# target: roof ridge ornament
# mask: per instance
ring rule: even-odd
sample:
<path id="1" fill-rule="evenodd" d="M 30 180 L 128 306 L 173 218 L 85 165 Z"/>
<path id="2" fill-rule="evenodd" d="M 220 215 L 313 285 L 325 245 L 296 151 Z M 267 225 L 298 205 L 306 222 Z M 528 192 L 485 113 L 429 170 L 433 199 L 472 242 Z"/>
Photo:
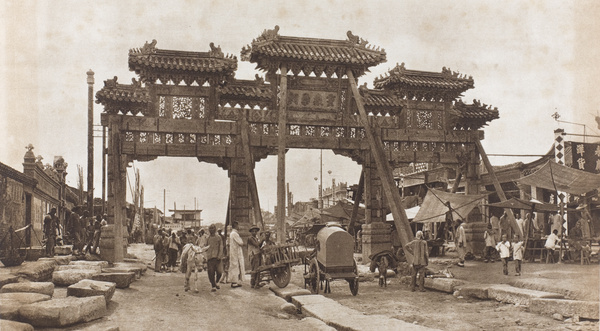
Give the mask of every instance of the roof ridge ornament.
<path id="1" fill-rule="evenodd" d="M 157 40 L 155 39 L 153 39 L 151 43 L 149 43 L 146 41 L 144 45 L 141 49 L 140 52 L 144 55 L 148 55 L 152 54 L 156 52 L 156 48 Z"/>
<path id="2" fill-rule="evenodd" d="M 368 40 L 361 38 L 357 35 L 354 35 L 351 30 L 348 30 L 347 33 L 348 41 L 353 44 L 357 44 L 364 47 L 368 44 Z"/>
<path id="3" fill-rule="evenodd" d="M 108 79 L 104 81 L 104 86 L 107 87 L 116 87 L 118 78 L 117 76 L 113 76 L 115 77 L 112 79 Z"/>
<path id="4" fill-rule="evenodd" d="M 211 49 L 209 52 L 209 54 L 211 57 L 215 57 L 224 58 L 224 54 L 221 50 L 221 49 L 220 45 L 215 47 L 214 43 L 212 41 L 209 45 Z"/>
<path id="5" fill-rule="evenodd" d="M 274 29 L 265 29 L 261 35 L 255 40 L 258 41 L 268 41 L 277 40 L 280 36 L 278 32 L 280 28 L 278 25 L 275 25 Z"/>

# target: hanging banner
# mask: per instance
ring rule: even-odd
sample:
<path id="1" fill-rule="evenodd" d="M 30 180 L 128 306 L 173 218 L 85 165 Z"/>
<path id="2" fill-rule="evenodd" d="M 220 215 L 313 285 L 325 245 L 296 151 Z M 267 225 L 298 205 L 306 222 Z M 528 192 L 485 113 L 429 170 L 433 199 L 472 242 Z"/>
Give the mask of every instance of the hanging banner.
<path id="1" fill-rule="evenodd" d="M 581 170 L 588 172 L 595 173 L 600 173 L 600 144 L 586 143 L 581 143 L 571 142 L 572 148 L 572 167 L 576 169 Z"/>

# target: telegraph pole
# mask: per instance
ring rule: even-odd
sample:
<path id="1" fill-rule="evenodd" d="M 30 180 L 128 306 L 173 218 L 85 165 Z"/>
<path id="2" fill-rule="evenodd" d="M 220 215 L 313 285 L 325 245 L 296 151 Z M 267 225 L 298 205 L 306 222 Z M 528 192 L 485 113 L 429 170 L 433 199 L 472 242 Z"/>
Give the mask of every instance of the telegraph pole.
<path id="1" fill-rule="evenodd" d="M 87 208 L 90 215 L 92 216 L 94 215 L 93 208 L 93 170 L 94 158 L 93 135 L 93 92 L 94 76 L 94 72 L 90 69 L 87 73 L 88 95 L 88 164 L 87 168 L 88 172 L 87 181 Z"/>

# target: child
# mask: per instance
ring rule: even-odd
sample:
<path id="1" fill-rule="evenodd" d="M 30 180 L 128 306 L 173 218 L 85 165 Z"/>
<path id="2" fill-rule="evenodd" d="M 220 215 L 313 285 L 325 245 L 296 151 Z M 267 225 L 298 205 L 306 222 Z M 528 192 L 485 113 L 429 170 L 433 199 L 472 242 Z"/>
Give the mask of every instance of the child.
<path id="1" fill-rule="evenodd" d="M 499 251 L 503 266 L 503 271 L 504 275 L 508 275 L 508 259 L 510 256 L 510 251 L 511 243 L 507 240 L 507 236 L 506 234 L 502 234 L 501 240 L 497 245 L 495 249 Z"/>
<path id="2" fill-rule="evenodd" d="M 514 240 L 512 245 L 513 249 L 513 258 L 515 262 L 515 268 L 516 276 L 520 276 L 521 274 L 521 265 L 524 253 L 523 243 L 520 239 L 518 235 L 514 235 Z"/>
<path id="3" fill-rule="evenodd" d="M 496 261 L 493 260 L 495 260 L 493 255 L 495 251 L 495 248 L 496 244 L 494 235 L 495 235 L 491 224 L 487 224 L 487 229 L 484 233 L 484 237 L 486 246 L 485 249 L 484 254 L 485 262 L 487 263 L 491 260 L 492 263 Z"/>

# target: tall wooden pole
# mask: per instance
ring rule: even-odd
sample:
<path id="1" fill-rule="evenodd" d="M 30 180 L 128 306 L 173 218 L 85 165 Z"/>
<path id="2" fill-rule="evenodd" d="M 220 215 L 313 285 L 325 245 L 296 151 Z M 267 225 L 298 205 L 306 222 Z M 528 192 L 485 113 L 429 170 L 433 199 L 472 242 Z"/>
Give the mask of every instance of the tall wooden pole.
<path id="1" fill-rule="evenodd" d="M 362 98 L 358 90 L 357 83 L 351 70 L 349 68 L 346 72 L 348 77 L 354 98 L 359 112 L 360 118 L 363 124 L 368 142 L 371 148 L 370 151 L 374 159 L 384 192 L 388 199 L 388 202 L 394 218 L 394 222 L 401 242 L 403 246 L 412 241 L 414 237 L 407 217 L 404 209 L 401 205 L 401 197 L 397 187 L 395 186 L 391 167 L 387 159 L 384 154 L 383 145 L 379 137 L 376 137 L 370 125 L 368 116 L 366 112 Z M 406 250 L 405 253 L 410 261 L 412 258 Z"/>
<path id="2" fill-rule="evenodd" d="M 107 128 L 103 126 L 102 129 L 102 213 L 103 215 L 107 213 L 106 210 L 106 156 L 107 152 L 106 147 L 106 134 Z"/>
<path id="3" fill-rule="evenodd" d="M 94 214 L 93 209 L 93 173 L 94 157 L 93 134 L 93 92 L 94 76 L 94 72 L 90 69 L 87 73 L 88 95 L 88 164 L 87 168 L 88 172 L 87 181 L 87 207 L 89 214 L 93 217 Z"/>
<path id="4" fill-rule="evenodd" d="M 278 156 L 277 179 L 277 242 L 281 244 L 285 243 L 285 233 L 284 229 L 285 221 L 285 168 L 286 139 L 287 129 L 287 68 L 286 64 L 282 64 L 281 69 L 279 108 L 278 135 Z"/>

